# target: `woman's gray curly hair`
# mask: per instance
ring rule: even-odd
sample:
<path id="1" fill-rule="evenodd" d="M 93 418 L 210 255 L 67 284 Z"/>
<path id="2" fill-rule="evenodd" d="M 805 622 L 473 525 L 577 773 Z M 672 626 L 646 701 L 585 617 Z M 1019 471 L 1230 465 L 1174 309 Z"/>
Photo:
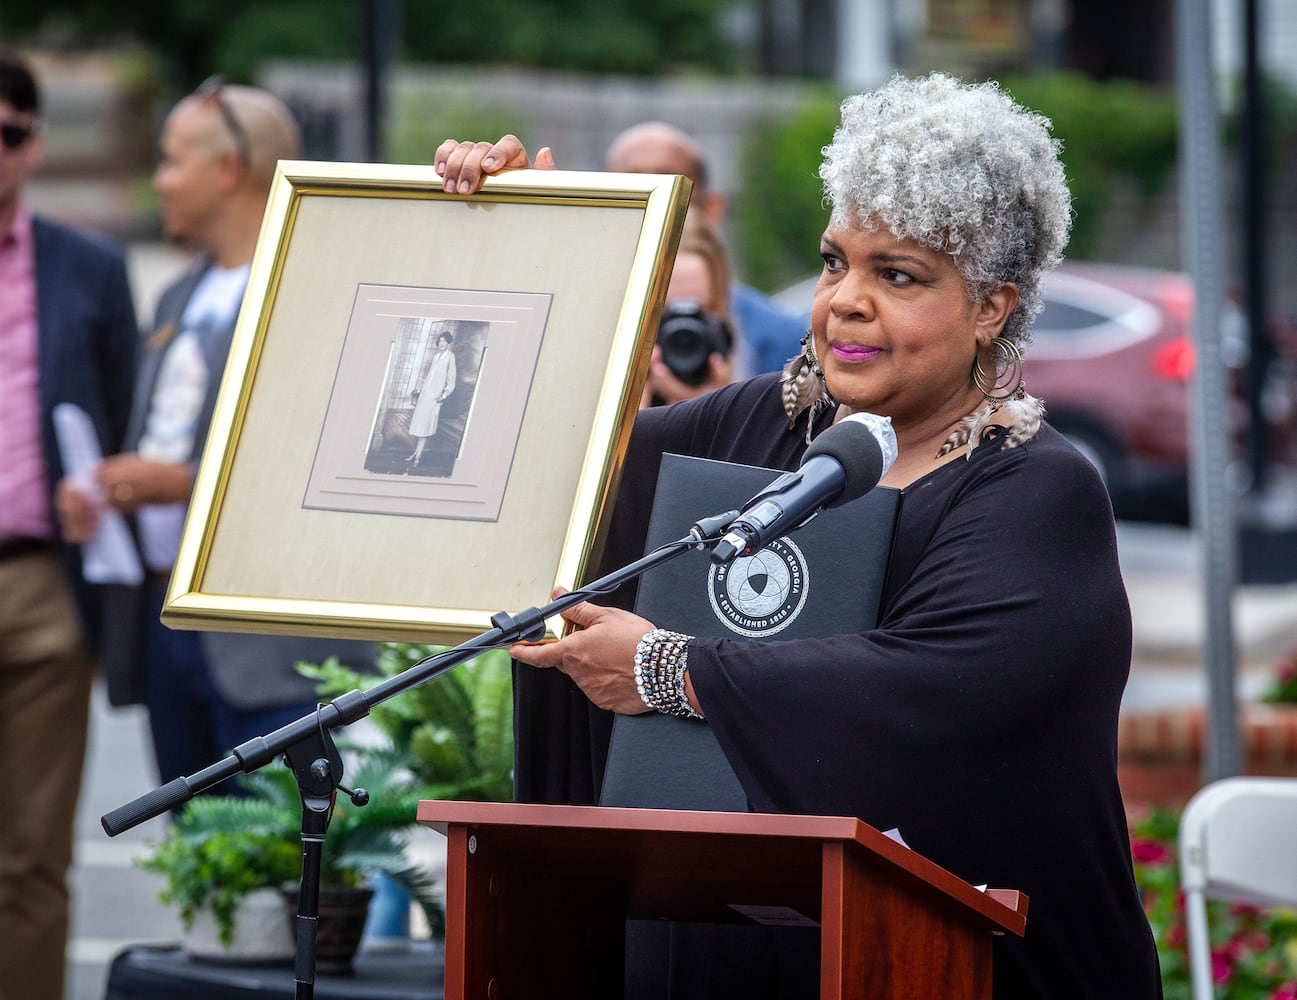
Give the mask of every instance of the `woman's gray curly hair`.
<path id="1" fill-rule="evenodd" d="M 1050 121 L 1019 106 L 994 83 L 965 84 L 948 75 L 935 73 L 915 80 L 897 76 L 876 91 L 849 98 L 841 105 L 842 120 L 819 168 L 835 225 L 886 228 L 893 234 L 951 254 L 974 300 L 1006 281 L 1018 285 L 1019 301 L 1001 335 L 1020 346 L 1030 341 L 1030 325 L 1041 309 L 1040 278 L 1061 261 L 1071 221 L 1071 200 L 1058 154 L 1061 144 L 1049 134 Z"/>

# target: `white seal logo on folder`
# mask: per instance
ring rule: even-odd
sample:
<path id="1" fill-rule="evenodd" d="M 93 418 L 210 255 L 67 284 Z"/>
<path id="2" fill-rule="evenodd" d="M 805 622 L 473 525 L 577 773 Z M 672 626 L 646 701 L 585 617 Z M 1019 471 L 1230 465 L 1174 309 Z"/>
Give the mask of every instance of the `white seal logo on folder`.
<path id="1" fill-rule="evenodd" d="M 709 576 L 709 599 L 716 617 L 731 631 L 747 637 L 765 637 L 781 631 L 795 621 L 804 607 L 809 587 L 809 571 L 804 555 L 795 543 L 787 538 L 778 538 L 751 556 L 738 558 L 727 564 L 712 567 Z"/>

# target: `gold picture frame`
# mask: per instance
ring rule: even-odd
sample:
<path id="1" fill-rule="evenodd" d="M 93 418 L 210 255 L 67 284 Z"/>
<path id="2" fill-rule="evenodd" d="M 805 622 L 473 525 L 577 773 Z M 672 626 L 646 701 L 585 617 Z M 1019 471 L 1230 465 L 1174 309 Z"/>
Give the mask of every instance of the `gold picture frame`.
<path id="1" fill-rule="evenodd" d="M 275 176 L 161 619 L 176 628 L 456 643 L 488 629 L 492 615 L 544 604 L 555 586 L 575 587 L 599 556 L 622 459 L 642 389 L 690 193 L 689 180 L 677 176 L 524 170 L 493 178 L 475 196 L 446 195 L 431 167 L 285 161 Z M 547 625 L 551 639 L 563 625 L 557 618 Z"/>

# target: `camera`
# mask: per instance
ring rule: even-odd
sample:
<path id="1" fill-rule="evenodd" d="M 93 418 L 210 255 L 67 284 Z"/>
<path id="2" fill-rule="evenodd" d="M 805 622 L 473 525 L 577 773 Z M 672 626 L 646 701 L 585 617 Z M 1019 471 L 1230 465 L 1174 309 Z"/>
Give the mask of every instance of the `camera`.
<path id="1" fill-rule="evenodd" d="M 701 385 L 708 375 L 710 354 L 715 353 L 727 358 L 734 346 L 734 335 L 729 323 L 722 317 L 707 313 L 696 300 L 682 299 L 667 304 L 662 314 L 657 337 L 663 360 L 675 377 L 684 383 L 693 386 Z"/>

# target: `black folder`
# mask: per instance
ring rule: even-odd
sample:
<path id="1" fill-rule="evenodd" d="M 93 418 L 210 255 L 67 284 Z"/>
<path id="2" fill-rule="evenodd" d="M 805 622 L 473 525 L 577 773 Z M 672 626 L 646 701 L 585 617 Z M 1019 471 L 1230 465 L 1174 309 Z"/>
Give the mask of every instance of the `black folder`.
<path id="1" fill-rule="evenodd" d="M 737 559 L 728 567 L 714 567 L 706 552 L 690 552 L 650 570 L 641 578 L 635 611 L 658 626 L 692 635 L 748 641 L 825 636 L 866 631 L 876 625 L 900 502 L 898 490 L 878 486 L 859 500 L 820 513 L 809 522 L 751 557 Z M 604 806 L 747 811 L 747 798 L 706 722 L 651 713 L 616 717 L 600 799 Z M 647 549 L 686 536 L 692 524 L 704 517 L 742 507 L 781 473 L 773 470 L 669 454 L 664 455 L 648 531 Z"/>

